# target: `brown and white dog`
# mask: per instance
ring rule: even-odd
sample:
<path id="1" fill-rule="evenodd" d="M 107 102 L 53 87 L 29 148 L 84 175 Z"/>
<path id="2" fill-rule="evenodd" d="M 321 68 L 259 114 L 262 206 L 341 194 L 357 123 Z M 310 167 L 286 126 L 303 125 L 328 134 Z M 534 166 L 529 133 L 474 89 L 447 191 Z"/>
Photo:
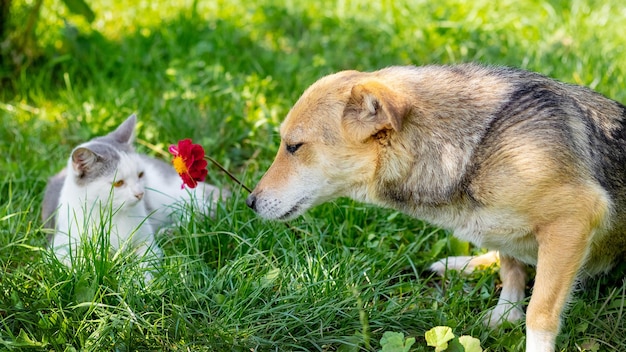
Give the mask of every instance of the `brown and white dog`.
<path id="1" fill-rule="evenodd" d="M 578 278 L 606 271 L 624 258 L 626 249 L 626 107 L 584 87 L 561 83 L 538 74 L 515 69 L 486 67 L 466 64 L 454 66 L 392 67 L 373 72 L 344 71 L 322 78 L 306 90 L 291 110 L 280 128 L 282 141 L 275 160 L 247 200 L 247 204 L 263 218 L 288 220 L 323 202 L 345 197 L 396 209 L 450 230 L 458 237 L 481 247 L 499 251 L 503 289 L 498 304 L 486 317 L 492 326 L 504 320 L 513 321 L 524 317 L 519 304 L 523 299 L 526 280 L 525 265 L 536 265 L 535 285 L 526 314 L 526 351 L 554 351 L 562 312 Z M 461 268 L 495 258 L 491 253 L 478 259 L 450 258 L 448 267 Z M 434 270 L 444 270 L 444 261 L 433 265 Z"/>

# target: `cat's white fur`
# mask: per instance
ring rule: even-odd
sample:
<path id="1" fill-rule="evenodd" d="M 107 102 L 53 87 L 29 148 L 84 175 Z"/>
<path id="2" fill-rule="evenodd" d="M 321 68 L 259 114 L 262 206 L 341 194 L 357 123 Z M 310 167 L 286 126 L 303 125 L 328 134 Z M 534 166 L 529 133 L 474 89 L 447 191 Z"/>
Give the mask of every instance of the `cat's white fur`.
<path id="1" fill-rule="evenodd" d="M 194 209 L 208 215 L 212 213 L 214 204 L 221 196 L 219 188 L 205 183 L 199 183 L 197 188 L 191 189 L 181 187 L 182 182 L 171 166 L 159 160 L 135 153 L 132 147 L 132 134 L 136 121 L 135 115 L 131 115 L 127 120 L 108 136 L 121 143 L 119 149 L 111 148 L 97 138 L 81 145 L 74 149 L 65 169 L 50 180 L 44 201 L 42 217 L 55 228 L 51 241 L 51 247 L 55 256 L 69 267 L 80 254 L 80 244 L 92 240 L 92 236 L 104 230 L 109 236 L 109 245 L 115 250 L 131 245 L 137 255 L 144 257 L 143 263 L 149 263 L 162 255 L 161 249 L 156 245 L 154 235 L 157 230 L 173 221 L 172 214 L 184 205 L 193 203 Z M 88 181 L 81 180 L 84 169 L 101 158 L 95 150 L 104 148 L 118 160 L 114 168 L 91 177 Z"/>
<path id="2" fill-rule="evenodd" d="M 83 186 L 79 185 L 75 180 L 77 176 L 73 167 L 71 158 L 68 164 L 68 172 L 60 195 L 58 211 L 56 215 L 56 231 L 52 241 L 52 247 L 57 258 L 70 267 L 72 263 L 71 257 L 78 255 L 77 249 L 83 235 L 89 236 L 95 232 L 103 230 L 109 233 L 109 244 L 114 249 L 118 249 L 125 244 L 132 245 L 138 255 L 150 254 L 157 257 L 161 255 L 161 251 L 154 243 L 154 230 L 152 224 L 147 221 L 149 213 L 144 200 L 146 186 L 150 184 L 137 176 L 141 172 L 145 173 L 141 159 L 136 155 L 119 153 L 120 159 L 117 171 L 113 176 L 107 175 L 94 180 Z M 124 180 L 124 185 L 114 188 L 113 183 L 117 180 Z"/>

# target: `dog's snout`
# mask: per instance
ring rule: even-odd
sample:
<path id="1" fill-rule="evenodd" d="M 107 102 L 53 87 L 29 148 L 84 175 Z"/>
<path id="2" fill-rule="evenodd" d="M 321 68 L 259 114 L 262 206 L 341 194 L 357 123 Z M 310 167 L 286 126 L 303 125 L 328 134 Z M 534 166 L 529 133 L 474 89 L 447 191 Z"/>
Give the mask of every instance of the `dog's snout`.
<path id="1" fill-rule="evenodd" d="M 257 199 L 255 195 L 254 194 L 250 194 L 247 198 L 246 201 L 246 205 L 250 208 L 254 210 L 256 210 L 256 203 Z"/>

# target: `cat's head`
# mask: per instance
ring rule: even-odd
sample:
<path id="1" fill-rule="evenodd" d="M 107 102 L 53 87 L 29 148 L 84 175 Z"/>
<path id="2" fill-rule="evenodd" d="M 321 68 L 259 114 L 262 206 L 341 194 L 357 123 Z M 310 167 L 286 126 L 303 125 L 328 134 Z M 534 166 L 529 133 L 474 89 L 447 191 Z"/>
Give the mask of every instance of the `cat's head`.
<path id="1" fill-rule="evenodd" d="M 76 147 L 72 152 L 68 165 L 75 184 L 80 188 L 84 190 L 88 197 L 92 199 L 111 200 L 114 206 L 131 205 L 139 203 L 143 197 L 144 191 L 144 168 L 141 159 L 135 152 L 133 146 L 133 133 L 136 123 L 136 116 L 133 114 L 114 131 L 104 136 L 95 138 Z"/>

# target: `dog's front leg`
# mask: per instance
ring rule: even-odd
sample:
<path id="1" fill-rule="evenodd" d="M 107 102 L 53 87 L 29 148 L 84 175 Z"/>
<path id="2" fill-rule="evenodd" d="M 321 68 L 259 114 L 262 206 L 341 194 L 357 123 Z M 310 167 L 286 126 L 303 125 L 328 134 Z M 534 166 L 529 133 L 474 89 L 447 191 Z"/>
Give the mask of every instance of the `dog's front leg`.
<path id="1" fill-rule="evenodd" d="M 502 290 L 497 304 L 488 314 L 485 319 L 485 323 L 492 327 L 496 327 L 504 321 L 514 322 L 522 319 L 524 315 L 521 305 L 525 297 L 525 290 L 527 277 L 525 269 L 525 264 L 507 255 L 500 254 L 500 277 L 502 281 Z"/>
<path id="2" fill-rule="evenodd" d="M 527 312 L 526 323 L 526 352 L 553 352 L 555 348 L 555 342 L 560 326 L 560 317 L 573 286 L 579 270 L 587 254 L 588 228 L 578 219 L 568 217 L 539 228 L 536 234 L 539 245 L 537 269 L 533 291 Z"/>

